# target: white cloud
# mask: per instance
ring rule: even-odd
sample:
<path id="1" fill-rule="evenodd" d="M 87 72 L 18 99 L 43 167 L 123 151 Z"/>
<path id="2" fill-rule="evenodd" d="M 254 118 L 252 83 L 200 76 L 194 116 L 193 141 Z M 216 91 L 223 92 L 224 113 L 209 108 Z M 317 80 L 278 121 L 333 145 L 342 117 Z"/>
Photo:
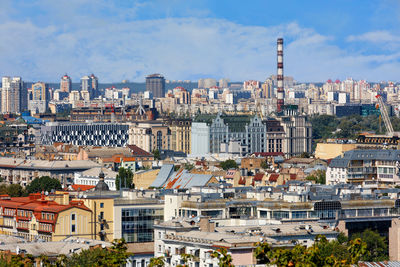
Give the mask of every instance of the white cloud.
<path id="1" fill-rule="evenodd" d="M 369 32 L 359 35 L 352 35 L 347 38 L 347 40 L 351 42 L 358 41 L 364 42 L 379 43 L 396 42 L 396 43 L 400 42 L 400 37 L 393 34 L 388 31 L 371 31 L 373 32 Z"/>
<path id="2" fill-rule="evenodd" d="M 333 37 L 319 34 L 312 29 L 302 27 L 295 23 L 279 25 L 273 27 L 245 26 L 221 19 L 183 18 L 170 18 L 154 20 L 127 20 L 121 21 L 79 16 L 70 19 L 85 19 L 85 21 L 75 21 L 74 27 L 65 27 L 65 17 L 59 24 L 47 25 L 38 25 L 28 21 L 22 22 L 12 21 L 0 22 L 0 35 L 3 39 L 0 43 L 0 75 L 20 75 L 26 80 L 57 81 L 66 71 L 76 82 L 81 76 L 94 72 L 102 82 L 113 82 L 125 79 L 143 81 L 147 74 L 158 72 L 164 74 L 167 79 L 196 79 L 202 77 L 226 77 L 232 80 L 259 79 L 263 80 L 276 72 L 276 38 L 282 35 L 285 39 L 285 74 L 294 76 L 299 81 L 321 81 L 331 78 L 341 78 L 349 76 L 371 80 L 396 79 L 398 75 L 396 71 L 400 67 L 398 54 L 386 55 L 373 55 L 351 54 L 333 44 Z M 136 12 L 134 8 L 127 13 Z"/>

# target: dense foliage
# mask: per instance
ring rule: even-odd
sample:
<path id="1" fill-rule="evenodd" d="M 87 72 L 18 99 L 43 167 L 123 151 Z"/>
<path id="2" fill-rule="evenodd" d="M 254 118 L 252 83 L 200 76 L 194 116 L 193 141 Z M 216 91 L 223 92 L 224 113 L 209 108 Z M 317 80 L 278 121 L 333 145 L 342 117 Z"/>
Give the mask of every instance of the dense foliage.
<path id="1" fill-rule="evenodd" d="M 308 176 L 307 175 L 306 180 L 313 181 L 317 184 L 326 184 L 326 171 L 324 170 L 316 170 Z"/>
<path id="2" fill-rule="evenodd" d="M 352 139 L 356 138 L 359 133 L 367 131 L 372 131 L 378 134 L 386 132 L 385 126 L 383 120 L 381 120 L 381 126 L 380 128 L 379 117 L 376 115 L 363 116 L 355 115 L 348 116 L 337 118 L 339 117 L 328 115 L 316 115 L 311 117 L 311 121 L 313 128 L 313 140 L 317 141 L 322 139 L 333 138 L 347 138 Z M 400 118 L 396 117 L 391 117 L 392 124 L 395 131 L 400 131 Z"/>
<path id="3" fill-rule="evenodd" d="M 238 166 L 237 163 L 233 160 L 229 159 L 229 160 L 224 161 L 220 163 L 221 168 L 225 170 L 231 169 L 235 169 L 239 167 Z"/>
<path id="4" fill-rule="evenodd" d="M 217 258 L 218 260 L 218 266 L 221 267 L 232 267 L 234 266 L 232 262 L 232 257 L 227 251 L 225 248 L 220 248 L 216 250 L 211 254 L 212 258 Z"/>
<path id="5" fill-rule="evenodd" d="M 41 176 L 43 177 L 36 178 L 28 185 L 26 187 L 26 191 L 29 193 L 36 193 L 44 191 L 51 192 L 51 190 L 58 190 L 62 189 L 61 183 L 58 179 L 52 178 L 48 176 Z"/>
<path id="6" fill-rule="evenodd" d="M 337 240 L 329 241 L 323 236 L 317 236 L 313 245 L 309 247 L 298 245 L 291 249 L 279 248 L 272 249 L 267 243 L 259 243 L 254 253 L 254 255 L 259 263 L 263 264 L 272 263 L 279 267 L 288 266 L 350 266 L 353 264 L 357 264 L 361 257 L 367 253 L 367 245 L 358 238 L 342 244 Z"/>
<path id="7" fill-rule="evenodd" d="M 116 187 L 118 191 L 120 189 L 120 185 L 122 185 L 122 188 L 134 188 L 133 181 L 133 175 L 132 170 L 121 167 L 120 169 L 119 167 L 118 173 L 116 177 Z"/>
<path id="8" fill-rule="evenodd" d="M 3 195 L 7 194 L 8 195 L 12 197 L 17 197 L 26 196 L 27 194 L 26 190 L 20 185 L 18 184 L 12 184 L 8 185 L 4 184 L 1 184 L 0 187 L 0 194 Z"/>
<path id="9" fill-rule="evenodd" d="M 368 229 L 363 232 L 354 234 L 351 238 L 353 239 L 360 238 L 367 244 L 367 249 L 369 253 L 362 256 L 360 260 L 367 261 L 382 261 L 389 260 L 388 250 L 388 246 L 387 241 L 385 237 L 380 236 L 378 232 Z"/>
<path id="10" fill-rule="evenodd" d="M 124 266 L 126 263 L 128 258 L 131 254 L 127 252 L 127 246 L 124 239 L 121 239 L 113 241 L 111 248 L 103 248 L 99 247 L 87 250 L 83 250 L 79 253 L 74 254 L 70 257 L 66 257 L 65 255 L 60 255 L 55 263 L 51 264 L 47 257 L 43 255 L 38 257 L 43 265 L 40 266 L 63 266 L 67 267 L 78 266 L 86 266 L 93 267 L 98 266 L 117 267 Z M 0 257 L 0 267 L 5 266 L 35 266 L 33 257 L 29 255 L 12 255 L 9 257 Z"/>

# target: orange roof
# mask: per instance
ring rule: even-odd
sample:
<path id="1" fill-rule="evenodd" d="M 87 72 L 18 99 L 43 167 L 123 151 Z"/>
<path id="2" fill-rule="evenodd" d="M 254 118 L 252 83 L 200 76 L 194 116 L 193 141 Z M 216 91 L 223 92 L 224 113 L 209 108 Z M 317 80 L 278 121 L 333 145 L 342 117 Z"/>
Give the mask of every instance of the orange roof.
<path id="1" fill-rule="evenodd" d="M 74 184 L 70 186 L 72 187 L 72 189 L 76 191 L 85 191 L 95 188 L 95 186 L 93 185 L 86 185 Z"/>

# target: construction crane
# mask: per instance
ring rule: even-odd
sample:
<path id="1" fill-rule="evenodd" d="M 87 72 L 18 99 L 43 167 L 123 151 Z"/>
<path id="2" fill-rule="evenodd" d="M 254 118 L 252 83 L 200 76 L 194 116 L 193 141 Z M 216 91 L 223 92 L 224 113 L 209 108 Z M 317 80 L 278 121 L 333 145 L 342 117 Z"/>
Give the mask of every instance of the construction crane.
<path id="1" fill-rule="evenodd" d="M 383 102 L 382 96 L 378 94 L 376 97 L 378 102 L 378 106 L 385 125 L 387 131 L 387 135 L 392 136 L 393 136 L 394 131 L 387 111 L 385 106 Z"/>

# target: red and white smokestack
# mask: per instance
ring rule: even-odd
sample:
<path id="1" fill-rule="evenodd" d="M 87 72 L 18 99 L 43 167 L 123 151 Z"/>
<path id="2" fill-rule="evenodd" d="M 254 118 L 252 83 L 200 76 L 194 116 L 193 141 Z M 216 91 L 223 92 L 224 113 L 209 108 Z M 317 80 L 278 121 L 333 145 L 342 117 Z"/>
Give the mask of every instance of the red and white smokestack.
<path id="1" fill-rule="evenodd" d="M 277 112 L 281 112 L 284 105 L 284 82 L 283 61 L 283 38 L 278 38 L 277 41 Z"/>

